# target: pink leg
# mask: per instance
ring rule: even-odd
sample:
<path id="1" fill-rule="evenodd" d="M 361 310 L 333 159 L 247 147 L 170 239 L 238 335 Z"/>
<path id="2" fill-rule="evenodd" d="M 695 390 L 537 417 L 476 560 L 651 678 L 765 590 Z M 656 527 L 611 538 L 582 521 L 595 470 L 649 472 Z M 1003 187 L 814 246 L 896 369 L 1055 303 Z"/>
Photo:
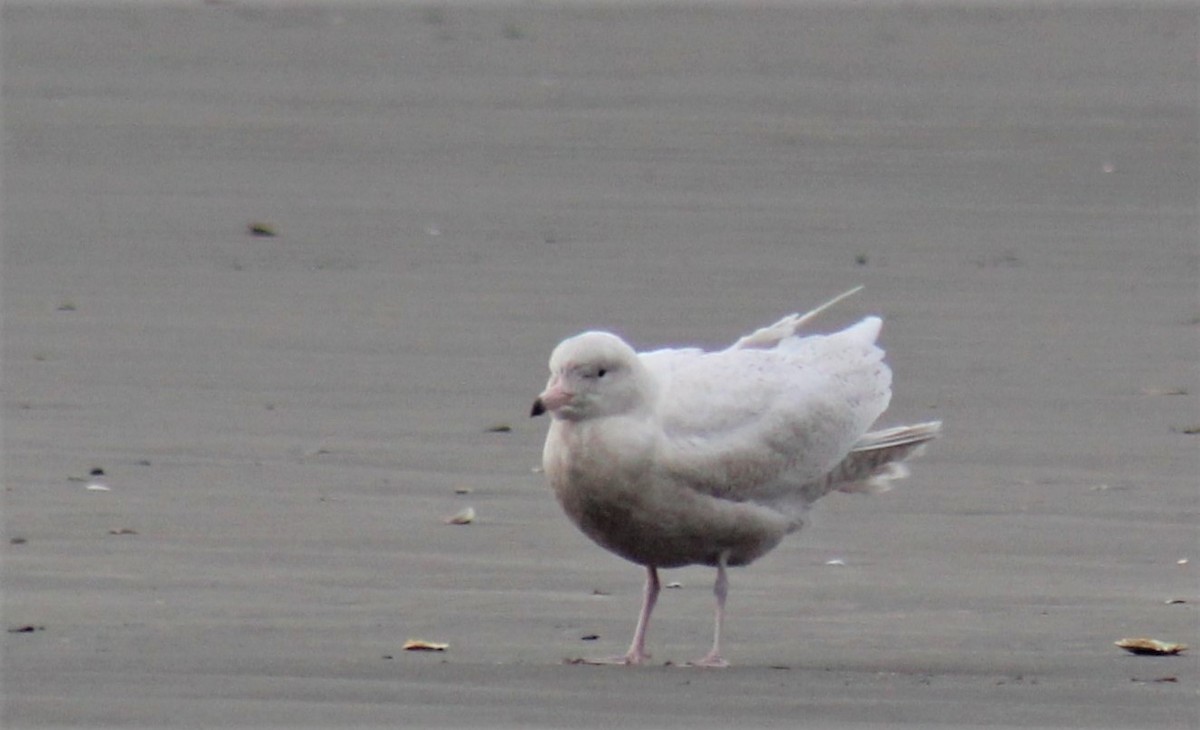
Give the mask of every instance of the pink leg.
<path id="1" fill-rule="evenodd" d="M 644 588 L 643 603 L 632 642 L 625 658 L 627 664 L 640 664 L 650 657 L 645 651 L 645 637 L 650 617 L 655 606 L 660 590 L 660 583 L 656 568 L 652 566 L 646 566 L 646 582 Z"/>
<path id="2" fill-rule="evenodd" d="M 716 602 L 714 636 L 712 648 L 709 653 L 699 660 L 691 663 L 693 666 L 721 668 L 729 666 L 728 662 L 721 657 L 720 650 L 721 634 L 725 616 L 725 603 L 728 591 L 728 582 L 726 566 L 727 557 L 723 554 L 718 558 L 717 569 L 717 575 L 714 585 L 714 594 Z"/>
<path id="3" fill-rule="evenodd" d="M 624 656 L 602 659 L 584 659 L 575 661 L 585 664 L 611 664 L 638 665 L 643 663 L 650 657 L 645 651 L 645 637 L 650 617 L 656 603 L 661 587 L 656 568 L 652 566 L 646 566 L 646 580 L 643 597 L 643 602 L 632 642 L 628 651 Z"/>

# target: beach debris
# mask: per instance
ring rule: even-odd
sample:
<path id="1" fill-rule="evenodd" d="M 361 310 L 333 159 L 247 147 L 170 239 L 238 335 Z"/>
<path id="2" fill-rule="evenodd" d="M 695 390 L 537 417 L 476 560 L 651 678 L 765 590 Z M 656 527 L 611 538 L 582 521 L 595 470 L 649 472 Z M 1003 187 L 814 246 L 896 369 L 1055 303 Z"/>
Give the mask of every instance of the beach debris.
<path id="1" fill-rule="evenodd" d="M 525 38 L 527 34 L 524 28 L 515 22 L 509 21 L 504 24 L 502 32 L 504 38 L 510 40 L 520 40 Z"/>
<path id="2" fill-rule="evenodd" d="M 45 631 L 45 626 L 25 625 L 8 629 L 8 633 L 32 633 L 38 631 Z"/>
<path id="3" fill-rule="evenodd" d="M 444 519 L 445 524 L 458 525 L 465 525 L 470 524 L 475 520 L 476 514 L 474 508 L 469 506 Z"/>
<path id="4" fill-rule="evenodd" d="M 27 538 L 21 537 L 14 537 L 10 538 L 10 545 L 22 545 L 28 543 Z"/>
<path id="5" fill-rule="evenodd" d="M 1158 656 L 1177 655 L 1189 648 L 1185 644 L 1166 642 L 1155 639 L 1145 638 L 1125 638 L 1114 642 L 1115 645 L 1131 653 L 1139 655 L 1151 655 Z"/>
<path id="6" fill-rule="evenodd" d="M 1193 435 L 1200 434 L 1200 424 L 1194 424 L 1196 425 L 1182 426 L 1172 426 L 1171 429 L 1174 432 L 1189 435 Z"/>
<path id="7" fill-rule="evenodd" d="M 137 535 L 138 533 L 134 530 L 130 528 L 115 528 L 109 530 L 107 534 L 114 535 Z"/>
<path id="8" fill-rule="evenodd" d="M 247 231 L 250 235 L 258 237 L 275 237 L 278 235 L 275 226 L 269 223 L 258 221 L 247 223 Z"/>
<path id="9" fill-rule="evenodd" d="M 1172 598 L 1164 600 L 1164 604 L 1169 605 L 1186 604 L 1188 601 L 1182 598 Z"/>
<path id="10" fill-rule="evenodd" d="M 1187 565 L 1190 561 L 1186 558 L 1181 558 L 1176 561 L 1176 564 L 1182 566 Z"/>
<path id="11" fill-rule="evenodd" d="M 598 634 L 588 634 L 580 637 L 580 640 L 585 641 L 595 641 L 600 638 Z"/>
<path id="12" fill-rule="evenodd" d="M 1023 262 L 1013 250 L 1009 249 L 998 253 L 994 253 L 972 259 L 974 264 L 981 268 L 1015 268 L 1023 266 Z"/>
<path id="13" fill-rule="evenodd" d="M 602 589 L 596 588 L 592 589 L 592 596 L 607 596 L 611 595 L 611 593 Z"/>
<path id="14" fill-rule="evenodd" d="M 513 431 L 513 428 L 507 424 L 496 424 L 486 428 L 485 431 L 489 433 L 508 433 Z"/>
<path id="15" fill-rule="evenodd" d="M 93 468 L 89 474 L 87 487 L 85 488 L 89 491 L 98 491 L 107 492 L 112 490 L 107 484 L 105 472 L 100 468 Z"/>
<path id="16" fill-rule="evenodd" d="M 666 583 L 663 587 L 667 589 L 679 589 L 683 588 L 683 584 L 678 581 L 673 581 Z"/>
<path id="17" fill-rule="evenodd" d="M 62 312 L 72 312 L 77 311 L 77 306 L 74 302 L 70 301 L 64 301 L 57 307 L 57 311 Z"/>
<path id="18" fill-rule="evenodd" d="M 474 491 L 471 487 L 461 486 L 454 489 L 454 493 L 458 495 L 463 495 L 470 494 Z"/>
<path id="19" fill-rule="evenodd" d="M 444 652 L 449 648 L 449 644 L 444 642 L 436 642 L 420 639 L 412 639 L 405 641 L 402 647 L 403 651 L 426 652 Z"/>
<path id="20" fill-rule="evenodd" d="M 1146 387 L 1141 390 L 1142 394 L 1149 396 L 1176 396 L 1188 394 L 1188 389 L 1184 387 Z"/>
<path id="21" fill-rule="evenodd" d="M 848 565 L 845 560 L 841 558 L 833 558 L 825 561 L 824 565 L 829 566 L 840 567 Z"/>

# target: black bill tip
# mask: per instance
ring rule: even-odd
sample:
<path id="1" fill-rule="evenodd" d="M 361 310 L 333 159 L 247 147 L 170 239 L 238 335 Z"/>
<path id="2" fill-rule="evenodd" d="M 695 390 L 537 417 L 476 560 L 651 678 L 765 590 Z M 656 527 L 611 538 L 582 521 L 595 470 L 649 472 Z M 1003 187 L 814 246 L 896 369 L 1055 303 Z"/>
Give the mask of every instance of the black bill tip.
<path id="1" fill-rule="evenodd" d="M 544 414 L 546 410 L 545 406 L 540 397 L 534 401 L 530 413 L 530 417 L 536 417 Z"/>

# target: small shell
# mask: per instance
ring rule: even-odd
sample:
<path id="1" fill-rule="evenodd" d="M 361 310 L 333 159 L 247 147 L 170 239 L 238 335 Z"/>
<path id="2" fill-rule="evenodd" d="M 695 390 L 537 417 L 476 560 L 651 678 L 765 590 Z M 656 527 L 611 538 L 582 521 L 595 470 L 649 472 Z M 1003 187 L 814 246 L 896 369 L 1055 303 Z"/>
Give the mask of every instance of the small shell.
<path id="1" fill-rule="evenodd" d="M 446 651 L 449 647 L 449 643 L 439 642 L 435 642 L 419 639 L 412 639 L 406 641 L 401 648 L 405 651 L 416 651 L 439 652 Z"/>
<path id="2" fill-rule="evenodd" d="M 1146 638 L 1125 638 L 1115 642 L 1115 645 L 1131 653 L 1141 655 L 1155 655 L 1159 656 L 1170 655 L 1176 655 L 1189 648 L 1184 644 L 1164 642 L 1159 640 Z"/>
<path id="3" fill-rule="evenodd" d="M 445 518 L 444 523 L 454 525 L 466 525 L 472 523 L 476 516 L 475 510 L 469 506 L 453 515 Z"/>
<path id="4" fill-rule="evenodd" d="M 1188 395 L 1188 390 L 1183 387 L 1148 387 L 1142 389 L 1142 394 L 1150 396 L 1167 396 Z"/>

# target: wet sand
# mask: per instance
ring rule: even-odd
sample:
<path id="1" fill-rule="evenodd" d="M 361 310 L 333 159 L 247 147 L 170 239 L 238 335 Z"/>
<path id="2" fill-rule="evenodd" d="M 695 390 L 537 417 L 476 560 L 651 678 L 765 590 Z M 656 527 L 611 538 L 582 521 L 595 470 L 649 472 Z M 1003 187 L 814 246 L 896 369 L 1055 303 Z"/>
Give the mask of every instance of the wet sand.
<path id="1" fill-rule="evenodd" d="M 1185 5 L 656 5 L 565 3 L 389 5 L 228 2 L 159 4 L 6 3 L 3 14 L 4 727 L 474 726 L 607 727 L 817 726 L 1188 727 L 1198 724 L 1199 269 L 1196 9 Z M 664 667 L 700 656 L 710 638 L 711 570 L 672 570 L 649 634 L 656 665 L 633 669 L 563 666 L 563 658 L 623 651 L 640 600 L 640 570 L 592 546 L 562 516 L 534 468 L 546 424 L 526 417 L 554 343 L 583 328 L 610 327 L 637 345 L 723 344 L 790 311 L 803 310 L 859 283 L 867 289 L 820 321 L 833 328 L 867 313 L 883 314 L 896 394 L 883 425 L 941 417 L 947 431 L 894 492 L 874 497 L 832 496 L 815 507 L 812 524 L 756 565 L 732 573 L 726 672 Z M 1112 644 L 1133 635 L 1193 644 L 1182 657 L 1132 657 Z M 444 654 L 402 652 L 409 637 L 450 643 Z M 108 472 L 111 492 L 88 491 L 82 478 L 95 466 Z M 441 519 L 470 504 L 479 516 L 471 526 L 446 526 Z"/>

